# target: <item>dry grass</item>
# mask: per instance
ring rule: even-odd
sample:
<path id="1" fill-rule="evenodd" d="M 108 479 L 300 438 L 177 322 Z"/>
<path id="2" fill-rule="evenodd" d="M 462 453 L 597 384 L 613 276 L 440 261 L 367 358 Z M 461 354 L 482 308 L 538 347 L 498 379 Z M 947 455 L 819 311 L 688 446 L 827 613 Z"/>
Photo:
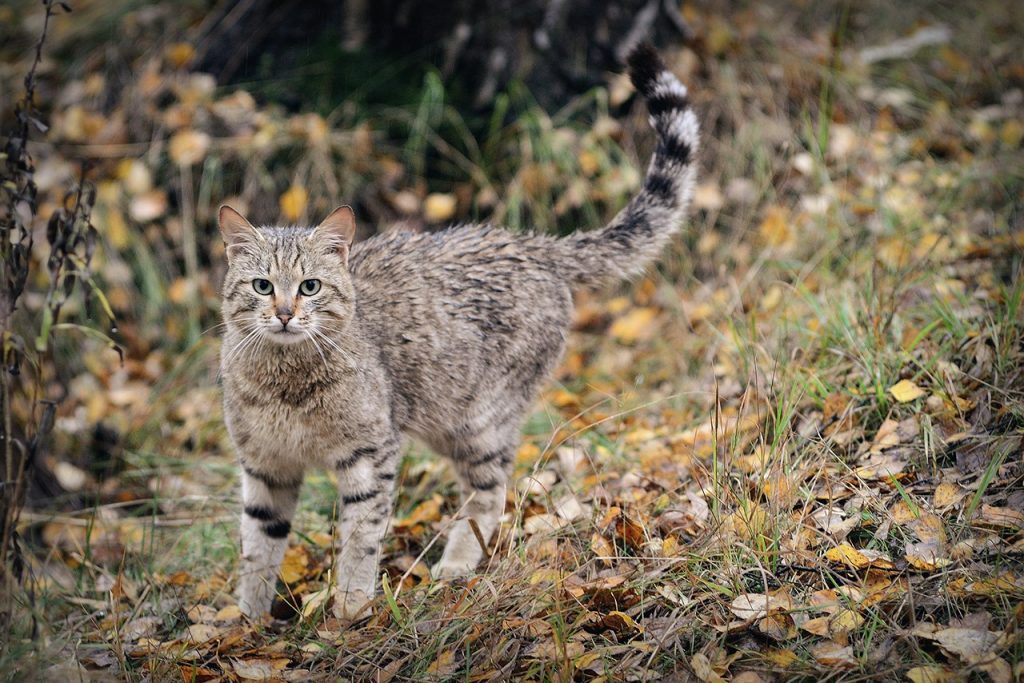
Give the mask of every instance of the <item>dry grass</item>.
<path id="1" fill-rule="evenodd" d="M 242 133 L 212 139 L 206 162 L 192 167 L 198 245 L 189 246 L 176 200 L 153 222 L 132 219 L 131 167 L 115 160 L 139 153 L 157 188 L 181 188 L 182 169 L 159 142 L 119 153 L 96 173 L 107 182 L 104 277 L 130 352 L 127 367 L 115 369 L 99 348 L 87 349 L 62 417 L 59 448 L 74 454 L 98 419 L 118 428 L 127 445 L 105 483 L 86 476 L 97 505 L 74 513 L 25 515 L 25 530 L 37 539 L 31 600 L 25 601 L 25 639 L 7 645 L 1 660 L 13 680 L 41 670 L 50 678 L 95 677 L 134 680 L 338 679 L 351 680 L 946 680 L 947 675 L 1003 680 L 1021 675 L 1024 584 L 1022 467 L 1022 167 L 1020 17 L 1012 7 L 986 2 L 983 8 L 852 8 L 844 20 L 831 7 L 690 11 L 701 52 L 677 54 L 676 69 L 693 86 L 707 138 L 693 227 L 656 272 L 621 292 L 582 300 L 567 359 L 525 429 L 506 517 L 485 572 L 465 582 L 431 582 L 425 568 L 438 557 L 455 504 L 453 480 L 443 465 L 414 446 L 402 468 L 402 489 L 386 548 L 382 592 L 368 618 L 348 628 L 327 617 L 333 484 L 326 473 L 309 478 L 286 562 L 279 621 L 244 625 L 231 607 L 236 541 L 236 477 L 220 420 L 214 369 L 219 342 L 197 332 L 214 321 L 217 250 L 207 245 L 213 207 L 231 193 L 266 209 L 290 185 L 308 190 L 299 220 L 345 195 L 416 203 L 406 222 L 427 222 L 426 187 L 457 196 L 457 215 L 492 214 L 518 225 L 558 226 L 609 214 L 635 184 L 637 175 L 597 92 L 552 118 L 535 109 L 471 143 L 433 85 L 403 114 L 420 137 L 400 146 L 382 139 L 380 118 L 321 120 L 258 109 L 281 134 L 265 149 Z M 954 26 L 953 41 L 869 66 L 857 62 L 860 49 L 904 37 L 919 24 Z M 416 176 L 428 156 L 450 161 L 448 180 Z M 621 139 L 645 142 L 644 116 L 637 112 Z M 891 391 L 902 379 L 923 391 L 914 399 Z M 68 110 L 55 113 L 57 139 L 67 131 Z M 182 71 L 165 76 L 185 88 L 195 78 Z M 35 616 L 41 637 L 30 643 L 28 615 Z"/>

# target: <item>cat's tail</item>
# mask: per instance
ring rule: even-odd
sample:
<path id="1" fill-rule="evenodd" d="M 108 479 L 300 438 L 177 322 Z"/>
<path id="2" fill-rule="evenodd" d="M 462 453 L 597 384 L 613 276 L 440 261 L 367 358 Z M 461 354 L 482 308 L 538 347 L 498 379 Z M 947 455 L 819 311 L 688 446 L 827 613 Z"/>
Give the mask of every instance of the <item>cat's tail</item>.
<path id="1" fill-rule="evenodd" d="M 686 87 L 668 70 L 655 50 L 646 44 L 634 49 L 628 58 L 630 77 L 635 88 L 646 100 L 651 124 L 658 136 L 657 146 L 648 166 L 642 189 L 608 225 L 598 231 L 578 232 L 566 237 L 564 242 L 572 251 L 569 267 L 573 283 L 584 288 L 598 287 L 639 274 L 661 251 L 682 225 L 692 197 L 696 174 L 694 160 L 699 144 L 699 124 L 690 106 Z"/>

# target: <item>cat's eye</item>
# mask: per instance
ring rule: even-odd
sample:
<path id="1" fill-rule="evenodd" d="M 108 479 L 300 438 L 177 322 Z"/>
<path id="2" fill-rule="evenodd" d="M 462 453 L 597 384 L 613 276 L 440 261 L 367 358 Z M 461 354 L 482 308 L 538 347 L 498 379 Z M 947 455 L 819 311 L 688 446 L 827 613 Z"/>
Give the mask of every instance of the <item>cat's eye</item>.
<path id="1" fill-rule="evenodd" d="M 270 295 L 273 291 L 273 285 L 268 279 L 254 279 L 252 283 L 254 290 L 261 295 Z"/>
<path id="2" fill-rule="evenodd" d="M 321 282 L 317 279 L 308 279 L 301 282 L 299 288 L 299 294 L 306 296 L 312 296 L 319 292 L 321 288 Z"/>

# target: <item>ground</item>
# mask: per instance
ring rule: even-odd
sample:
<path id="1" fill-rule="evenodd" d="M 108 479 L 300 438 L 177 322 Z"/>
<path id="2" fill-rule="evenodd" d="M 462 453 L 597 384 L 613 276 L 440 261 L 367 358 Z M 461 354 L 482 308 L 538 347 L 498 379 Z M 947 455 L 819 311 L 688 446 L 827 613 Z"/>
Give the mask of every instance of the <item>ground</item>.
<path id="1" fill-rule="evenodd" d="M 328 616 L 334 488 L 330 472 L 309 476 L 282 571 L 276 618 L 257 625 L 242 620 L 233 595 L 239 507 L 237 470 L 221 421 L 217 369 L 216 290 L 223 255 L 214 241 L 213 212 L 227 197 L 286 221 L 308 221 L 339 197 L 357 196 L 366 211 L 416 229 L 481 216 L 518 227 L 558 230 L 606 219 L 637 186 L 650 137 L 640 105 L 616 118 L 629 92 L 620 76 L 552 116 L 509 96 L 520 118 L 496 121 L 481 140 L 471 140 L 435 77 L 405 112 L 288 113 L 191 73 L 185 39 L 138 56 L 127 75 L 85 59 L 68 71 L 47 138 L 35 148 L 44 213 L 52 210 L 81 155 L 92 156 L 101 247 L 93 266 L 117 322 L 124 363 L 99 339 L 75 337 L 60 347 L 70 373 L 46 465 L 70 495 L 20 516 L 30 574 L 0 666 L 9 678 L 172 680 L 828 680 L 1020 680 L 1024 675 L 1024 311 L 1024 124 L 1024 21 L 1010 2 L 972 7 L 757 6 L 729 12 L 683 5 L 697 43 L 665 53 L 675 72 L 691 86 L 705 140 L 692 219 L 658 266 L 634 283 L 580 300 L 567 355 L 525 427 L 504 522 L 480 574 L 466 581 L 433 581 L 428 577 L 456 508 L 453 477 L 443 463 L 413 444 L 400 472 L 401 493 L 386 543 L 380 594 L 368 619 L 347 626 Z M 118 447 L 104 448 L 96 427 L 118 435 Z M 56 33 L 73 44 L 75 23 Z M 401 144 L 385 133 L 406 125 Z"/>

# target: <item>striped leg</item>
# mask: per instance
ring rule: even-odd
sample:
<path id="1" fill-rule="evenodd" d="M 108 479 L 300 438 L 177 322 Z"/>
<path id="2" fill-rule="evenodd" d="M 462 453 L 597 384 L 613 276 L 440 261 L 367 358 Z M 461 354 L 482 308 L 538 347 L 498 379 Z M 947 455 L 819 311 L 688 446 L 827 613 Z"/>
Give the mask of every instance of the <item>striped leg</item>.
<path id="1" fill-rule="evenodd" d="M 284 554 L 301 484 L 301 476 L 293 480 L 283 482 L 263 475 L 243 467 L 242 484 L 243 513 L 241 523 L 242 557 L 239 580 L 239 607 L 244 614 L 252 618 L 256 618 L 269 611 L 275 592 L 277 573 Z"/>
<path id="2" fill-rule="evenodd" d="M 464 504 L 461 515 L 449 535 L 442 558 L 432 569 L 433 576 L 440 578 L 452 578 L 471 574 L 480 562 L 484 551 L 468 520 L 474 519 L 484 542 L 488 543 L 496 528 L 504 511 L 507 486 L 513 460 L 514 446 L 508 445 L 495 450 L 482 450 L 452 459 L 459 477 Z"/>
<path id="3" fill-rule="evenodd" d="M 340 504 L 340 541 L 335 564 L 337 579 L 334 607 L 335 615 L 343 619 L 355 619 L 373 597 L 378 580 L 380 546 L 390 520 L 395 478 L 399 460 L 400 442 L 396 436 L 380 446 L 357 449 L 338 465 L 338 484 Z"/>

